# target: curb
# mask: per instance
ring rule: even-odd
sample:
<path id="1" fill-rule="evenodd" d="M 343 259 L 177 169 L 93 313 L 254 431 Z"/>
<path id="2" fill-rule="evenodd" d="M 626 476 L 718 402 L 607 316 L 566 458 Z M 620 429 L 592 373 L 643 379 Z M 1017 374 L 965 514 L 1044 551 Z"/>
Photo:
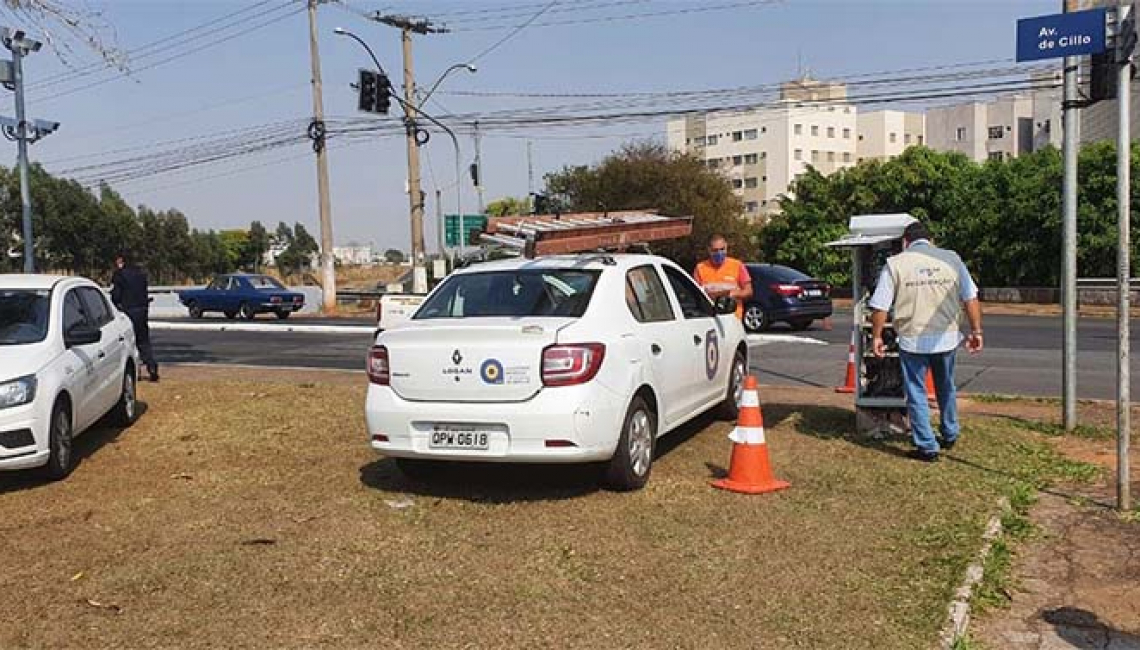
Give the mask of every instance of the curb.
<path id="1" fill-rule="evenodd" d="M 983 534 L 983 545 L 972 563 L 968 567 L 962 584 L 957 588 L 949 606 L 947 620 L 942 629 L 937 646 L 940 650 L 951 650 L 956 642 L 967 633 L 970 620 L 971 600 L 974 590 L 984 575 L 984 564 L 990 553 L 994 542 L 1002 532 L 1002 516 L 1010 510 L 1010 503 L 1006 497 L 1002 497 L 998 500 L 999 510 L 989 520 Z"/>
<path id="2" fill-rule="evenodd" d="M 164 321 L 152 321 L 149 325 L 149 330 L 166 330 L 220 332 L 278 332 L 301 333 L 344 334 L 354 335 L 375 333 L 375 327 L 355 325 L 282 325 L 188 323 L 180 323 Z"/>
<path id="3" fill-rule="evenodd" d="M 745 338 L 749 345 L 765 345 L 777 343 L 792 343 L 827 346 L 828 342 L 817 339 L 807 336 L 803 336 L 779 334 L 747 334 Z"/>

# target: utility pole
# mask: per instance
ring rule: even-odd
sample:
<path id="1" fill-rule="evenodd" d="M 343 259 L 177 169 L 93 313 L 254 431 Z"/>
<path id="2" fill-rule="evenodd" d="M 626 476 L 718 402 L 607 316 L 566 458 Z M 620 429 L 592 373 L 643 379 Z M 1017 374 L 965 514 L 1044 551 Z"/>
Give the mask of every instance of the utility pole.
<path id="1" fill-rule="evenodd" d="M 530 203 L 531 211 L 534 214 L 534 179 L 532 153 L 532 141 L 528 139 L 526 142 L 527 165 L 528 173 L 528 203 Z"/>
<path id="2" fill-rule="evenodd" d="M 415 95 L 415 84 L 412 51 L 412 34 L 442 33 L 448 31 L 424 19 L 414 19 L 400 16 L 384 15 L 377 13 L 373 20 L 401 30 L 404 71 L 404 100 L 407 155 L 408 163 L 408 183 L 413 269 L 413 293 L 426 293 L 428 289 L 423 225 L 424 207 L 416 124 L 418 114 Z"/>
<path id="3" fill-rule="evenodd" d="M 1117 323 L 1118 334 L 1117 385 L 1117 485 L 1118 507 L 1121 512 L 1131 511 L 1129 451 L 1131 401 L 1130 396 L 1130 207 L 1131 200 L 1130 181 L 1131 145 L 1130 131 L 1131 59 L 1135 40 L 1135 25 L 1128 14 L 1133 8 L 1122 3 L 1118 8 L 1116 62 L 1118 66 L 1117 96 L 1118 108 L 1117 172 L 1118 238 L 1117 280 L 1118 288 Z"/>
<path id="4" fill-rule="evenodd" d="M 473 135 L 475 155 L 474 159 L 477 175 L 475 186 L 477 192 L 478 208 L 479 214 L 484 214 L 485 210 L 483 187 L 484 170 L 481 161 L 479 122 L 475 120 Z"/>
<path id="5" fill-rule="evenodd" d="M 317 7 L 323 0 L 308 0 L 309 33 L 314 117 L 309 127 L 309 136 L 312 140 L 317 162 L 321 248 L 320 255 L 322 295 L 322 308 L 325 313 L 332 313 L 336 311 L 336 284 L 333 249 L 333 238 L 329 189 L 327 151 L 325 145 L 326 128 L 324 121 L 321 68 L 318 44 Z"/>
<path id="6" fill-rule="evenodd" d="M 6 27 L 3 33 L 3 44 L 12 53 L 12 60 L 2 76 L 5 85 L 14 91 L 16 116 L 14 125 L 5 125 L 6 132 L 17 141 L 18 151 L 18 167 L 22 212 L 22 228 L 24 243 L 24 256 L 23 271 L 28 274 L 35 273 L 34 241 L 28 165 L 28 144 L 31 137 L 26 116 L 22 60 L 27 54 L 40 50 L 41 43 L 26 37 L 23 31 L 10 32 Z M 37 140 L 40 136 L 38 125 L 33 131 Z M 54 131 L 58 123 L 46 131 Z"/>
<path id="7" fill-rule="evenodd" d="M 1076 393 L 1076 374 L 1077 294 L 1076 290 L 1077 264 L 1077 146 L 1079 135 L 1079 119 L 1077 78 L 1079 58 L 1074 56 L 1063 58 L 1063 100 L 1062 105 L 1063 127 L 1063 185 L 1062 189 L 1063 223 L 1062 284 L 1061 288 L 1063 312 L 1063 366 L 1062 373 L 1063 395 L 1063 426 L 1066 431 L 1073 431 L 1077 424 Z M 1079 11 L 1078 0 L 1063 0 L 1063 12 Z"/>
<path id="8" fill-rule="evenodd" d="M 445 222 L 442 207 L 442 191 L 437 187 L 435 191 L 436 218 L 437 220 L 437 245 L 440 256 L 443 257 L 445 250 L 445 240 L 444 236 L 445 230 Z"/>

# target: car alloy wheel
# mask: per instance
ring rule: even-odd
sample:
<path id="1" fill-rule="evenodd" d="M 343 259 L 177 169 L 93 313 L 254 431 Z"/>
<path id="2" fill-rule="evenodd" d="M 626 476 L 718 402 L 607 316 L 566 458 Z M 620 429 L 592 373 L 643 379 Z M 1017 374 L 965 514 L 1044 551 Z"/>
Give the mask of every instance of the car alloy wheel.
<path id="1" fill-rule="evenodd" d="M 252 320 L 256 317 L 256 313 L 252 306 L 248 303 L 242 303 L 240 307 L 240 314 L 243 319 L 248 320 Z"/>
<path id="2" fill-rule="evenodd" d="M 761 331 L 768 327 L 768 317 L 759 305 L 753 304 L 746 307 L 743 318 L 743 323 L 746 329 L 751 332 Z"/>
<path id="3" fill-rule="evenodd" d="M 203 311 L 197 302 L 191 302 L 188 307 L 190 316 L 195 319 L 199 319 L 203 317 Z"/>
<path id="4" fill-rule="evenodd" d="M 656 435 L 656 420 L 655 415 L 648 405 L 644 397 L 637 395 L 633 399 L 622 422 L 622 427 L 617 447 L 605 470 L 605 483 L 612 489 L 622 491 L 636 490 L 642 488 L 648 480 L 652 465 Z"/>
<path id="5" fill-rule="evenodd" d="M 54 480 L 62 479 L 69 475 L 72 469 L 73 458 L 71 416 L 69 410 L 63 402 L 59 402 L 53 409 L 50 423 L 49 438 L 49 449 L 50 455 L 45 469 L 48 477 Z"/>
<path id="6" fill-rule="evenodd" d="M 636 476 L 640 477 L 646 475 L 652 463 L 653 443 L 653 437 L 652 426 L 649 414 L 644 409 L 640 409 L 634 413 L 630 423 L 629 448 L 629 455 L 631 462 L 631 468 Z"/>
<path id="7" fill-rule="evenodd" d="M 133 370 L 124 374 L 122 397 L 121 398 L 122 402 L 123 418 L 126 422 L 131 422 L 135 419 L 137 406 L 137 398 L 135 377 Z"/>

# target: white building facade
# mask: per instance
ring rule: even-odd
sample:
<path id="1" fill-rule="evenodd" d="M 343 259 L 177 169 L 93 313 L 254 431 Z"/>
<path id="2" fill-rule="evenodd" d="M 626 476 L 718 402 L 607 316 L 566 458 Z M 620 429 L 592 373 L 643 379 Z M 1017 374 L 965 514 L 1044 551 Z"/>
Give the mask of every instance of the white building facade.
<path id="1" fill-rule="evenodd" d="M 884 110 L 879 111 L 859 113 L 857 119 L 857 162 L 868 160 L 888 160 L 897 156 L 910 146 L 922 146 L 926 143 L 925 114 L 899 111 Z"/>
<path id="2" fill-rule="evenodd" d="M 1005 160 L 1032 152 L 1048 146 L 1061 147 L 1061 90 L 1050 86 L 1057 81 L 1052 73 L 1034 78 L 1045 88 L 1029 92 L 1003 96 L 987 102 L 973 102 L 928 109 L 926 113 L 926 128 L 929 145 L 936 150 L 962 152 L 976 162 L 988 160 Z"/>

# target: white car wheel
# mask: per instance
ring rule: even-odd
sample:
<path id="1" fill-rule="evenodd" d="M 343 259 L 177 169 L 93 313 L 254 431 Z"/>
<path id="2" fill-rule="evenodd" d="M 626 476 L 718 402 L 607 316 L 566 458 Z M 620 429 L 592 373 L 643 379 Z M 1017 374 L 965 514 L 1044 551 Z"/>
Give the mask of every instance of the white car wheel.
<path id="1" fill-rule="evenodd" d="M 73 459 L 71 413 L 69 408 L 64 401 L 59 400 L 53 409 L 50 423 L 49 442 L 50 455 L 45 470 L 49 478 L 53 480 L 59 480 L 68 476 L 73 468 Z"/>
<path id="2" fill-rule="evenodd" d="M 656 416 L 641 396 L 634 398 L 627 412 L 617 447 L 606 471 L 606 482 L 609 487 L 622 491 L 635 490 L 644 486 L 648 479 L 652 466 L 656 435 Z"/>

